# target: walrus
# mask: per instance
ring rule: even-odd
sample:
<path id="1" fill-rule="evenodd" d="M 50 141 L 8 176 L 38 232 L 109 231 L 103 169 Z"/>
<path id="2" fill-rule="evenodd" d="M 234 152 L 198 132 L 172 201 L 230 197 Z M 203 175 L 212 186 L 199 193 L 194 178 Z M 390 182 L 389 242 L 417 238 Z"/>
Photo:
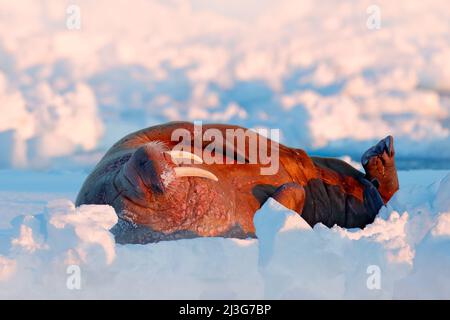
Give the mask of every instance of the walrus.
<path id="1" fill-rule="evenodd" d="M 399 188 L 395 159 L 394 140 L 392 136 L 388 136 L 362 154 L 361 160 L 365 174 L 340 159 L 308 156 L 304 150 L 289 147 L 242 127 L 223 124 L 204 124 L 199 133 L 192 122 L 170 122 L 141 130 L 127 135 L 110 148 L 87 178 L 76 199 L 76 205 L 91 204 L 105 204 L 113 206 L 118 216 L 118 222 L 111 230 L 117 243 L 133 243 L 137 244 L 197 237 L 218 237 L 251 238 L 256 237 L 253 219 L 255 212 L 271 197 L 286 207 L 298 213 L 311 227 L 320 222 L 329 227 L 336 225 L 346 228 L 363 228 L 374 220 L 380 208 L 385 205 Z M 276 171 L 270 174 L 262 174 L 262 169 L 267 167 L 267 163 L 251 162 L 251 138 L 267 142 L 271 147 L 268 153 L 277 155 L 278 166 Z M 207 139 L 198 143 L 192 137 L 198 132 L 202 138 L 210 130 L 225 137 L 228 132 L 246 132 L 244 147 L 238 147 L 235 138 L 216 142 L 215 147 L 211 149 L 212 139 Z M 173 133 L 176 129 L 192 134 L 183 141 L 184 150 L 173 150 L 180 145 L 180 139 L 174 141 Z M 205 154 L 220 160 L 213 163 L 204 161 Z"/>

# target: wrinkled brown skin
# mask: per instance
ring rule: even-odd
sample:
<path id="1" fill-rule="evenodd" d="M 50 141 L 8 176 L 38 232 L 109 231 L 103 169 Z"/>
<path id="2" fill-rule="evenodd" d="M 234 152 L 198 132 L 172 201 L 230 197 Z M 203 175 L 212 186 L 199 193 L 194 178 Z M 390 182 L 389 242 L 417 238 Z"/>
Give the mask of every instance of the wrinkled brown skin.
<path id="1" fill-rule="evenodd" d="M 143 243 L 184 238 L 215 236 L 244 238 L 256 236 L 252 217 L 270 196 L 285 206 L 301 214 L 310 225 L 320 222 L 330 227 L 336 224 L 345 227 L 362 227 L 372 222 L 379 209 L 398 188 L 398 184 L 390 187 L 381 200 L 378 192 L 369 181 L 376 175 L 380 183 L 384 173 L 371 166 L 373 175 L 369 177 L 344 162 L 336 159 L 311 158 L 303 150 L 291 148 L 279 144 L 279 171 L 273 175 L 261 175 L 261 164 L 194 164 L 215 174 L 219 181 L 196 177 L 181 177 L 175 179 L 166 187 L 160 179 L 161 173 L 171 169 L 174 165 L 161 150 L 171 150 L 179 141 L 171 141 L 172 131 L 180 127 L 193 131 L 193 124 L 188 122 L 171 122 L 142 130 L 129 135 L 120 140 L 109 150 L 86 180 L 77 198 L 76 205 L 89 204 L 108 204 L 114 207 L 119 217 L 119 222 L 112 230 L 118 243 Z M 219 124 L 203 125 L 203 129 L 216 128 L 225 133 L 225 129 L 241 127 Z M 384 160 L 392 162 L 394 170 L 393 155 Z M 206 141 L 202 148 L 211 143 Z"/>

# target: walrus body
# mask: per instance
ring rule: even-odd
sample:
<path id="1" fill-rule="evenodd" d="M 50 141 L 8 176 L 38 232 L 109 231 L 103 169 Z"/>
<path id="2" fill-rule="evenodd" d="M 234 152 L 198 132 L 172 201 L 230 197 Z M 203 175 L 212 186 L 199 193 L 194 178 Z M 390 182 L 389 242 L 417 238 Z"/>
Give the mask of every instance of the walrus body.
<path id="1" fill-rule="evenodd" d="M 249 163 L 248 158 L 250 150 L 246 148 L 239 154 L 246 159 L 243 163 L 225 163 L 230 154 L 223 151 L 213 150 L 212 154 L 225 158 L 223 163 L 195 163 L 180 166 L 168 153 L 180 142 L 173 140 L 172 132 L 178 128 L 194 133 L 194 124 L 187 122 L 174 122 L 148 128 L 129 135 L 119 141 L 109 150 L 86 180 L 76 200 L 76 205 L 89 204 L 108 204 L 114 207 L 119 217 L 119 222 L 112 230 L 118 243 L 144 243 L 176 239 L 211 236 L 245 238 L 255 236 L 253 217 L 255 213 L 270 196 L 287 207 L 299 213 L 311 225 L 320 222 L 330 227 L 336 224 L 343 227 L 363 227 L 373 221 L 380 208 L 399 187 L 395 168 L 392 136 L 388 137 L 367 151 L 363 157 L 366 174 L 337 159 L 318 158 L 310 157 L 302 150 L 287 147 L 269 140 L 277 149 L 278 169 L 274 174 L 266 175 L 261 174 L 261 169 L 268 166 L 257 163 Z M 209 124 L 202 127 L 202 133 L 211 128 L 224 134 L 227 129 L 245 129 L 240 127 L 220 124 Z M 197 146 L 193 141 L 188 146 L 192 154 L 201 154 L 208 148 L 209 140 Z"/>

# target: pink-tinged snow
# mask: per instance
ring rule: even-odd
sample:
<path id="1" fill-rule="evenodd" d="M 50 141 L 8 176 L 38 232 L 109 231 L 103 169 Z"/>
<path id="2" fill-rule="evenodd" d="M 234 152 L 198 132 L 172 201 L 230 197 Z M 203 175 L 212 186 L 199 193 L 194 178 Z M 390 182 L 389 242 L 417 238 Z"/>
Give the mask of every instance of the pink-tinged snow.
<path id="1" fill-rule="evenodd" d="M 381 14 L 380 30 L 367 28 L 368 8 L 373 1 L 315 1 L 309 0 L 253 1 L 221 0 L 153 1 L 135 0 L 99 1 L 79 0 L 81 30 L 70 30 L 66 25 L 68 2 L 55 0 L 33 1 L 0 0 L 0 146 L 0 168 L 91 167 L 114 141 L 131 131 L 170 120 L 203 120 L 211 122 L 230 122 L 251 127 L 281 128 L 283 142 L 294 146 L 357 156 L 371 143 L 389 134 L 397 137 L 399 155 L 405 158 L 422 160 L 421 167 L 431 167 L 423 159 L 433 160 L 450 159 L 449 117 L 450 65 L 450 12 L 447 0 L 419 1 L 377 1 Z"/>
<path id="2" fill-rule="evenodd" d="M 10 223 L 2 221 L 0 231 L 0 298 L 219 298 L 389 298 L 450 298 L 450 171 L 421 171 L 400 172 L 401 189 L 381 212 L 374 222 L 363 230 L 347 230 L 337 227 L 330 229 L 318 224 L 312 230 L 298 214 L 286 209 L 271 199 L 257 213 L 254 220 L 258 238 L 245 240 L 214 238 L 201 238 L 142 245 L 117 245 L 108 229 L 116 223 L 118 217 L 110 206 L 82 206 L 76 209 L 71 200 L 75 194 L 66 189 L 69 196 L 56 200 L 63 194 L 49 191 L 45 197 L 40 191 L 18 192 L 0 192 L 1 214 L 11 219 Z M 80 288 L 75 290 L 70 285 L 74 265 L 80 272 Z M 373 269 L 378 273 L 379 286 L 373 287 Z M 55 179 L 52 183 L 56 190 L 60 188 L 60 183 Z M 36 199 L 49 200 L 36 203 Z"/>

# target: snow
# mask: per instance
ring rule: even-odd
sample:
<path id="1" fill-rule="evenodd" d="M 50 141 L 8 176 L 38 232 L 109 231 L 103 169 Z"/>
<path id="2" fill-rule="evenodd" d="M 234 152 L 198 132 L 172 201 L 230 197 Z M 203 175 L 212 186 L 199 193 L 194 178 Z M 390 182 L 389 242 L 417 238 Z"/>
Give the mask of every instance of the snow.
<path id="1" fill-rule="evenodd" d="M 432 176 L 426 171 L 400 171 L 400 181 L 408 181 L 379 214 L 374 223 L 363 229 L 346 230 L 336 226 L 330 229 L 320 224 L 312 228 L 298 215 L 271 199 L 256 213 L 254 220 L 258 239 L 245 239 L 201 238 L 142 245 L 117 245 L 108 230 L 117 222 L 117 216 L 110 206 L 86 205 L 76 208 L 70 198 L 53 199 L 29 210 L 27 200 L 20 204 L 20 199 L 11 199 L 9 205 L 22 206 L 24 215 L 16 214 L 7 226 L 0 229 L 0 298 L 170 298 L 222 298 L 226 299 L 295 298 L 355 298 L 359 299 L 450 298 L 450 206 L 448 200 L 450 171 L 434 171 Z M 67 284 L 75 267 L 80 271 L 80 288 L 75 290 Z M 371 275 L 375 272 L 381 273 L 379 287 L 373 288 Z M 421 182 L 420 176 L 429 177 Z M 58 187 L 58 180 L 52 184 Z"/>
<path id="2" fill-rule="evenodd" d="M 446 237 L 450 236 L 450 213 L 443 213 L 438 217 L 437 222 L 435 227 L 432 231 L 432 235 L 436 237 Z"/>
<path id="3" fill-rule="evenodd" d="M 236 1 L 162 1 L 135 0 L 131 7 L 127 0 L 99 1 L 79 0 L 81 28 L 72 30 L 66 26 L 68 4 L 51 0 L 19 2 L 1 0 L 0 29 L 10 31 L 0 34 L 0 140 L 0 165 L 4 168 L 92 167 L 98 158 L 94 153 L 102 153 L 115 141 L 131 131 L 170 120 L 199 120 L 236 123 L 250 127 L 280 128 L 283 143 L 312 150 L 358 156 L 366 146 L 391 133 L 397 138 L 397 151 L 406 157 L 420 158 L 422 169 L 427 159 L 450 159 L 449 103 L 450 47 L 448 0 L 418 1 L 377 1 L 381 16 L 380 29 L 372 30 L 366 26 L 370 1 L 323 1 L 319 7 L 312 1 L 287 0 L 240 3 Z"/>

